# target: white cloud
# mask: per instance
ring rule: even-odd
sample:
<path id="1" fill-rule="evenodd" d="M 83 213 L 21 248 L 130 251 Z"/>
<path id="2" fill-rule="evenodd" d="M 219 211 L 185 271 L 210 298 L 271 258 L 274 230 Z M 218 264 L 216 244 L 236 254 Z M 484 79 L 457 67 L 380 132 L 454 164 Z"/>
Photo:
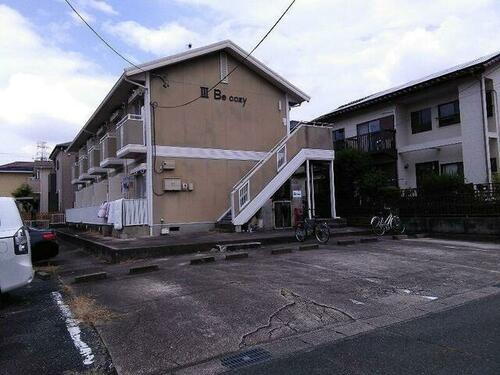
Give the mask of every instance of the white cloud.
<path id="1" fill-rule="evenodd" d="M 275 30 L 255 53 L 257 57 L 312 96 L 312 102 L 292 111 L 295 118 L 310 118 L 324 113 L 346 102 L 492 52 L 499 48 L 494 36 L 500 32 L 500 6 L 493 0 L 358 0 L 298 0 Z M 184 50 L 187 43 L 192 42 L 195 47 L 225 39 L 231 39 L 249 51 L 288 5 L 290 0 L 273 1 L 263 0 L 247 1 L 221 0 L 176 0 L 179 4 L 191 7 L 194 15 L 189 19 L 182 19 L 153 28 L 129 21 L 107 25 L 107 30 L 127 43 L 150 53 L 161 56 Z M 171 2 L 166 0 L 156 0 L 166 6 Z"/>
<path id="2" fill-rule="evenodd" d="M 103 0 L 78 0 L 78 4 L 81 8 L 85 9 L 89 9 L 96 10 L 103 13 L 110 15 L 117 15 L 118 13 L 110 4 Z"/>
<path id="3" fill-rule="evenodd" d="M 85 122 L 112 85 L 114 79 L 101 73 L 97 65 L 78 54 L 61 50 L 39 36 L 35 28 L 17 11 L 5 5 L 0 5 L 0 80 L 0 102 L 2 106 L 0 113 L 0 130 L 5 141 L 2 144 L 2 160 L 6 158 L 5 153 L 12 153 L 11 159 L 18 158 L 19 150 L 27 150 L 39 140 L 47 141 L 51 144 L 71 140 L 78 130 Z"/>
<path id="4" fill-rule="evenodd" d="M 89 23 L 93 23 L 95 21 L 95 17 L 93 16 L 89 13 L 83 10 L 79 10 L 78 12 L 83 19 L 87 22 Z M 84 22 L 82 20 L 74 11 L 70 10 L 68 13 L 73 20 L 80 24 L 83 24 Z"/>
<path id="5" fill-rule="evenodd" d="M 172 23 L 164 25 L 154 29 L 150 29 L 134 21 L 125 21 L 114 24 L 106 23 L 105 30 L 117 36 L 126 36 L 126 40 L 147 52 L 155 54 L 167 54 L 183 48 L 189 43 L 200 43 L 204 38 L 196 33 L 177 23 Z"/>

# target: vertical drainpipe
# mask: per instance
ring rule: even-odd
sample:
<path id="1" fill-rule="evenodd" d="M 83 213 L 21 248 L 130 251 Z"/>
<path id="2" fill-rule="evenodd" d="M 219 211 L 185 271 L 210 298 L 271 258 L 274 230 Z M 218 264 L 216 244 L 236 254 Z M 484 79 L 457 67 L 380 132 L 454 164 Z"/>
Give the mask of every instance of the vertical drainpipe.
<path id="1" fill-rule="evenodd" d="M 336 210 L 335 191 L 334 169 L 335 152 L 334 150 L 334 156 L 332 160 L 331 162 L 330 160 L 330 179 L 331 207 L 331 214 L 332 218 L 337 218 Z"/>
<path id="2" fill-rule="evenodd" d="M 285 104 L 284 102 L 285 107 L 286 125 L 287 130 L 286 131 L 286 135 L 289 135 L 290 133 L 290 125 L 289 106 L 289 102 L 288 93 L 286 93 L 285 96 Z"/>
<path id="3" fill-rule="evenodd" d="M 144 101 L 145 112 L 144 116 L 145 116 L 144 120 L 146 129 L 146 144 L 147 152 L 146 175 L 146 186 L 147 208 L 148 212 L 147 213 L 150 236 L 154 235 L 153 228 L 153 173 L 152 132 L 151 109 L 151 84 L 150 73 L 146 71 L 145 75 L 146 75 L 145 79 L 146 87 Z"/>
<path id="4" fill-rule="evenodd" d="M 489 143 L 488 130 L 488 125 L 486 103 L 486 91 L 485 78 L 482 74 L 480 79 L 481 99 L 481 108 L 483 124 L 483 131 L 485 147 L 485 156 L 487 180 L 488 184 L 492 182 L 491 172 L 490 157 Z"/>
<path id="5" fill-rule="evenodd" d="M 306 162 L 306 175 L 307 191 L 308 211 L 308 218 L 310 219 L 312 218 L 312 214 L 311 209 L 312 211 L 311 200 L 311 193 L 310 174 L 310 166 L 309 159 L 307 159 Z"/>

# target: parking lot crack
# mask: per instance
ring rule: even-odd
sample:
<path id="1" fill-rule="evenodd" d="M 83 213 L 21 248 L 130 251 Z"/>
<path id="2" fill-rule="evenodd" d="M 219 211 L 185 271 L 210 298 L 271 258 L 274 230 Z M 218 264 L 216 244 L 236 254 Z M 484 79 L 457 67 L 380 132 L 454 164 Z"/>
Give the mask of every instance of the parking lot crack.
<path id="1" fill-rule="evenodd" d="M 276 310 L 268 316 L 267 323 L 258 327 L 242 336 L 239 344 L 239 348 L 274 339 L 280 337 L 291 335 L 307 331 L 329 324 L 356 320 L 350 314 L 330 305 L 323 304 L 313 300 L 304 297 L 283 287 L 280 291 L 280 295 L 289 302 Z"/>

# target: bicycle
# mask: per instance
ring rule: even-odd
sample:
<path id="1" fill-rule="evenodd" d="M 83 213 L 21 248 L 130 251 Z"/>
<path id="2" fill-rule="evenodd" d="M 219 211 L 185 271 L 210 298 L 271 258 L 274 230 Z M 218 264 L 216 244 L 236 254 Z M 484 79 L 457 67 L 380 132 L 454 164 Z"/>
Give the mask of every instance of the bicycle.
<path id="1" fill-rule="evenodd" d="M 328 243 L 330 236 L 330 229 L 327 222 L 323 221 L 319 221 L 315 218 L 311 219 L 306 218 L 306 219 L 297 223 L 295 229 L 295 238 L 300 242 L 304 242 L 313 232 L 318 242 L 323 244 Z"/>
<path id="2" fill-rule="evenodd" d="M 389 215 L 385 218 L 382 216 L 373 216 L 370 223 L 372 227 L 373 232 L 379 236 L 383 235 L 388 231 L 393 231 L 399 234 L 403 234 L 406 228 L 402 223 L 401 219 L 397 215 L 393 215 L 391 211 L 389 211 Z"/>

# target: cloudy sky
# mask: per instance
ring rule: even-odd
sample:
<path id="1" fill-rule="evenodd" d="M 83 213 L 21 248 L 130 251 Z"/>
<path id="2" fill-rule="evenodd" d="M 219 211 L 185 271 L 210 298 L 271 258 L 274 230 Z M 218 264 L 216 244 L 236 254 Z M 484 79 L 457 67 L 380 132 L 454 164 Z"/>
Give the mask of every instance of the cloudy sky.
<path id="1" fill-rule="evenodd" d="M 310 119 L 349 101 L 475 58 L 500 50 L 500 2 L 496 0 L 297 0 L 286 17 L 255 53 L 256 57 L 311 95 L 312 101 L 293 111 L 292 117 L 296 119 Z M 16 160 L 29 160 L 34 156 L 37 141 L 47 141 L 49 145 L 71 140 L 119 76 L 127 64 L 109 50 L 77 19 L 63 0 L 0 0 L 0 163 Z M 291 0 L 70 0 L 89 22 L 117 49 L 134 62 L 141 62 L 186 50 L 188 42 L 196 47 L 229 38 L 249 51 L 288 5 Z"/>

